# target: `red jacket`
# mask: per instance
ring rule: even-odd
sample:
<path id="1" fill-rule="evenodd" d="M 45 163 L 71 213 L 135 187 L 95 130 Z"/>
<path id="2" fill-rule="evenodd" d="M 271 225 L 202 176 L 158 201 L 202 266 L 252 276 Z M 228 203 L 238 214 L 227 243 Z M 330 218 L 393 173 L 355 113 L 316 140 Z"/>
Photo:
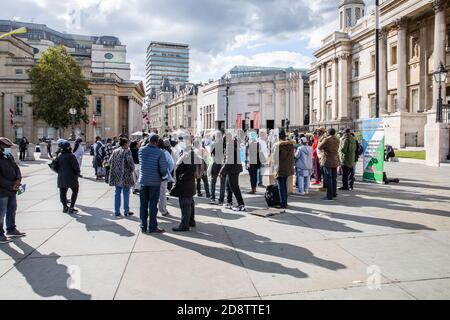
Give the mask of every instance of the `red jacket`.
<path id="1" fill-rule="evenodd" d="M 317 149 L 319 142 L 319 137 L 315 136 L 314 137 L 314 142 L 312 146 L 313 152 L 313 158 L 314 160 L 317 159 Z"/>

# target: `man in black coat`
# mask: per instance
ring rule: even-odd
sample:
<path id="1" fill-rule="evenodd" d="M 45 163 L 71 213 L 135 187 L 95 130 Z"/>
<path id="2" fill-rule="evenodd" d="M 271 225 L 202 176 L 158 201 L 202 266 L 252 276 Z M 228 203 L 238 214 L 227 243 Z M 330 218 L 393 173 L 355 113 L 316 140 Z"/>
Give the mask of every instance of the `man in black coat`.
<path id="1" fill-rule="evenodd" d="M 18 231 L 15 224 L 15 219 L 17 207 L 17 192 L 21 184 L 22 176 L 19 168 L 15 162 L 11 152 L 11 148 L 14 144 L 8 139 L 0 136 L 0 243 L 7 243 L 11 241 L 10 238 L 21 237 L 25 236 L 25 234 Z M 6 234 L 9 238 L 5 236 L 3 227 L 5 216 L 6 218 Z"/>
<path id="2" fill-rule="evenodd" d="M 62 150 L 57 160 L 57 167 L 56 169 L 58 173 L 57 185 L 60 190 L 60 200 L 63 205 L 63 213 L 73 214 L 79 212 L 74 208 L 77 199 L 79 188 L 78 178 L 80 174 L 80 168 L 77 160 L 75 156 L 72 152 L 70 144 L 68 141 L 61 141 L 58 146 Z M 72 195 L 69 209 L 67 202 L 67 195 L 68 189 L 72 189 Z"/>
<path id="3" fill-rule="evenodd" d="M 201 160 L 189 146 L 184 152 L 184 156 L 179 159 L 175 172 L 176 182 L 170 193 L 173 196 L 179 198 L 179 203 L 182 215 L 180 226 L 171 230 L 177 232 L 185 232 L 190 230 L 190 227 L 196 227 L 195 218 L 195 203 L 193 198 L 196 193 L 196 179 L 195 175 L 197 166 L 201 164 Z"/>

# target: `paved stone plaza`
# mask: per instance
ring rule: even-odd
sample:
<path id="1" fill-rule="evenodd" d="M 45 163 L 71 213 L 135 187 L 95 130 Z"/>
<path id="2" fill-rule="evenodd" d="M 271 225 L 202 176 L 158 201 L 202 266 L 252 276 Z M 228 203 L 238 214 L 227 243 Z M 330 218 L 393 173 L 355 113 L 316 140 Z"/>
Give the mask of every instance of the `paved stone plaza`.
<path id="1" fill-rule="evenodd" d="M 323 194 L 316 190 L 309 197 L 291 196 L 289 212 L 268 218 L 263 218 L 245 213 L 238 213 L 209 205 L 205 199 L 197 200 L 197 228 L 191 233 L 175 234 L 170 230 L 179 220 L 180 213 L 175 200 L 170 200 L 172 218 L 159 218 L 160 226 L 168 231 L 165 235 L 151 236 L 141 234 L 138 221 L 139 201 L 137 196 L 132 196 L 131 207 L 138 217 L 118 220 L 112 217 L 114 189 L 91 178 L 90 158 L 84 160 L 83 174 L 87 177 L 80 180 L 79 215 L 71 216 L 62 213 L 55 177 L 43 160 L 21 166 L 28 192 L 19 197 L 17 223 L 20 230 L 27 232 L 28 237 L 0 246 L 0 299 L 331 299 L 450 299 L 450 168 L 430 168 L 419 164 L 389 163 L 386 168 L 390 176 L 402 179 L 399 185 L 372 185 L 360 183 L 354 192 L 341 192 L 337 202 L 325 203 L 320 200 Z M 257 196 L 245 196 L 250 211 L 266 208 L 261 189 Z M 243 185 L 248 186 L 248 176 L 243 176 Z M 376 289 L 378 277 L 381 281 L 381 289 Z"/>

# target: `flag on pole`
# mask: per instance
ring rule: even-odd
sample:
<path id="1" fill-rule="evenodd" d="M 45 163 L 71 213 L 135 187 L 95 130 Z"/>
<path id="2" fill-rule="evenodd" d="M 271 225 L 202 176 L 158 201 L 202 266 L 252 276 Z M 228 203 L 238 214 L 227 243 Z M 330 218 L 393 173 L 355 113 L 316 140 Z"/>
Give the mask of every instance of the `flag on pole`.
<path id="1" fill-rule="evenodd" d="M 93 113 L 93 117 L 92 122 L 93 127 L 96 127 L 97 124 L 96 117 L 95 113 Z"/>
<path id="2" fill-rule="evenodd" d="M 254 123 L 253 128 L 256 129 L 260 129 L 260 113 L 259 111 L 255 111 L 254 114 Z"/>
<path id="3" fill-rule="evenodd" d="M 143 114 L 145 115 L 144 116 L 143 119 L 144 117 L 144 121 L 147 125 L 148 124 L 150 123 L 149 118 L 149 116 L 147 112 Z"/>
<path id="4" fill-rule="evenodd" d="M 14 125 L 14 111 L 11 109 L 9 109 L 10 117 L 10 124 L 13 125 Z"/>
<path id="5" fill-rule="evenodd" d="M 236 122 L 236 129 L 242 129 L 242 113 L 238 113 L 237 115 Z"/>

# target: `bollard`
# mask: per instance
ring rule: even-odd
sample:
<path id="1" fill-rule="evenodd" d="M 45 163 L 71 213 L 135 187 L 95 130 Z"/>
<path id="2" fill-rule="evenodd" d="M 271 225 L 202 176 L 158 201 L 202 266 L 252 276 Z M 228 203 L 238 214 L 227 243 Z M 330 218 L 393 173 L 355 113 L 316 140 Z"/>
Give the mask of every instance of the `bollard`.
<path id="1" fill-rule="evenodd" d="M 34 157 L 35 149 L 35 144 L 30 143 L 30 144 L 27 145 L 26 156 L 25 161 L 35 161 L 35 155 Z"/>
<path id="2" fill-rule="evenodd" d="M 49 157 L 47 149 L 47 143 L 41 143 L 39 144 L 40 148 L 40 159 L 49 159 Z"/>

